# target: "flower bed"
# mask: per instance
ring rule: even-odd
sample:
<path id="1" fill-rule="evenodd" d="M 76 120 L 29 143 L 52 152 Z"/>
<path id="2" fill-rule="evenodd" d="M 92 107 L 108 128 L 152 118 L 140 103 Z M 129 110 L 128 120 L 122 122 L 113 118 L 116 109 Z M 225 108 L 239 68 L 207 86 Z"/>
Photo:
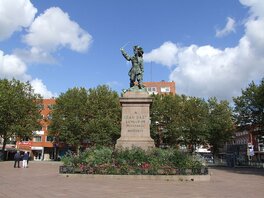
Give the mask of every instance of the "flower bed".
<path id="1" fill-rule="evenodd" d="M 64 165 L 60 167 L 60 173 L 65 174 L 73 173 L 88 174 L 97 174 L 120 175 L 204 175 L 209 173 L 207 167 L 203 166 L 201 162 L 192 156 L 185 153 L 182 153 L 175 149 L 168 149 L 164 150 L 155 148 L 147 151 L 138 148 L 119 150 L 121 149 L 116 150 L 105 147 L 100 148 L 92 148 L 82 153 L 78 156 L 70 154 L 68 154 L 62 158 Z"/>

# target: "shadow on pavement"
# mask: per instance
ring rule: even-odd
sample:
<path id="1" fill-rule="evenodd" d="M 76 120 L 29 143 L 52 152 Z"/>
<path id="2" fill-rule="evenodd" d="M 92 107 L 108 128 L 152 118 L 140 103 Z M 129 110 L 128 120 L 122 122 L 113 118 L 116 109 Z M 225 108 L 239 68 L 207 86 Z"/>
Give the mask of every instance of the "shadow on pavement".
<path id="1" fill-rule="evenodd" d="M 248 174 L 253 175 L 264 176 L 264 168 L 242 167 L 232 167 L 234 168 L 226 167 L 221 167 L 223 166 L 219 167 L 216 166 L 209 168 L 209 170 L 211 169 L 222 170 L 233 173 L 242 174 Z"/>

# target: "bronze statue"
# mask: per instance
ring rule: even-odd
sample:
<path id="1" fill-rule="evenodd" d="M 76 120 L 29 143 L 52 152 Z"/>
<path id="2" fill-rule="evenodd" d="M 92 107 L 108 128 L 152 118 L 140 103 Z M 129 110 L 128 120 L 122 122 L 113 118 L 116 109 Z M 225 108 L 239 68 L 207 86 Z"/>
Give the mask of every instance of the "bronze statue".
<path id="1" fill-rule="evenodd" d="M 138 82 L 138 88 L 141 89 L 142 89 L 143 85 L 143 78 L 144 70 L 143 59 L 143 55 L 144 51 L 143 51 L 142 47 L 138 46 L 133 46 L 134 54 L 133 56 L 129 56 L 124 50 L 123 48 L 120 49 L 123 55 L 126 59 L 126 60 L 131 61 L 132 65 L 130 70 L 128 74 L 130 77 L 130 88 L 134 86 L 136 81 Z"/>

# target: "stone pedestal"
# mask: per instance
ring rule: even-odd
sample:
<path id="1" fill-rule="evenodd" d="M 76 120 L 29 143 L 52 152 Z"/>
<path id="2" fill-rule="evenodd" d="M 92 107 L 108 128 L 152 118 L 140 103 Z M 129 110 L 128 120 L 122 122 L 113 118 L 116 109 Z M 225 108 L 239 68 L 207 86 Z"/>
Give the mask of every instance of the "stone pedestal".
<path id="1" fill-rule="evenodd" d="M 152 103 L 152 99 L 146 91 L 128 91 L 120 98 L 120 102 L 122 106 L 122 114 L 121 133 L 121 137 L 117 141 L 116 148 L 126 148 L 139 147 L 145 150 L 155 147 L 154 141 L 150 136 L 150 118 L 149 114 L 150 104 Z"/>

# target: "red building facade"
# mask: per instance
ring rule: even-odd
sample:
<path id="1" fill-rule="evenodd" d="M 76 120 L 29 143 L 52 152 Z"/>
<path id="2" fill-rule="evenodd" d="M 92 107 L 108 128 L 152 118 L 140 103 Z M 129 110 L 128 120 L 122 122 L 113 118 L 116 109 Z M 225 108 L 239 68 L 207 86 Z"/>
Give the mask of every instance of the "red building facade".
<path id="1" fill-rule="evenodd" d="M 50 160 L 54 158 L 54 152 L 53 137 L 49 136 L 48 129 L 49 126 L 52 118 L 52 112 L 53 106 L 56 102 L 54 98 L 50 98 L 52 99 L 43 99 L 43 103 L 40 107 L 41 111 L 40 112 L 41 115 L 40 122 L 41 127 L 32 132 L 32 138 L 28 139 L 30 138 L 22 139 L 21 141 L 17 141 L 16 145 L 18 149 L 22 151 L 29 152 L 31 156 L 32 159 L 37 160 Z"/>
<path id="2" fill-rule="evenodd" d="M 176 85 L 174 81 L 170 82 L 162 81 L 158 82 L 145 82 L 143 83 L 144 85 L 147 89 L 150 94 L 171 94 L 175 95 L 176 93 Z"/>

